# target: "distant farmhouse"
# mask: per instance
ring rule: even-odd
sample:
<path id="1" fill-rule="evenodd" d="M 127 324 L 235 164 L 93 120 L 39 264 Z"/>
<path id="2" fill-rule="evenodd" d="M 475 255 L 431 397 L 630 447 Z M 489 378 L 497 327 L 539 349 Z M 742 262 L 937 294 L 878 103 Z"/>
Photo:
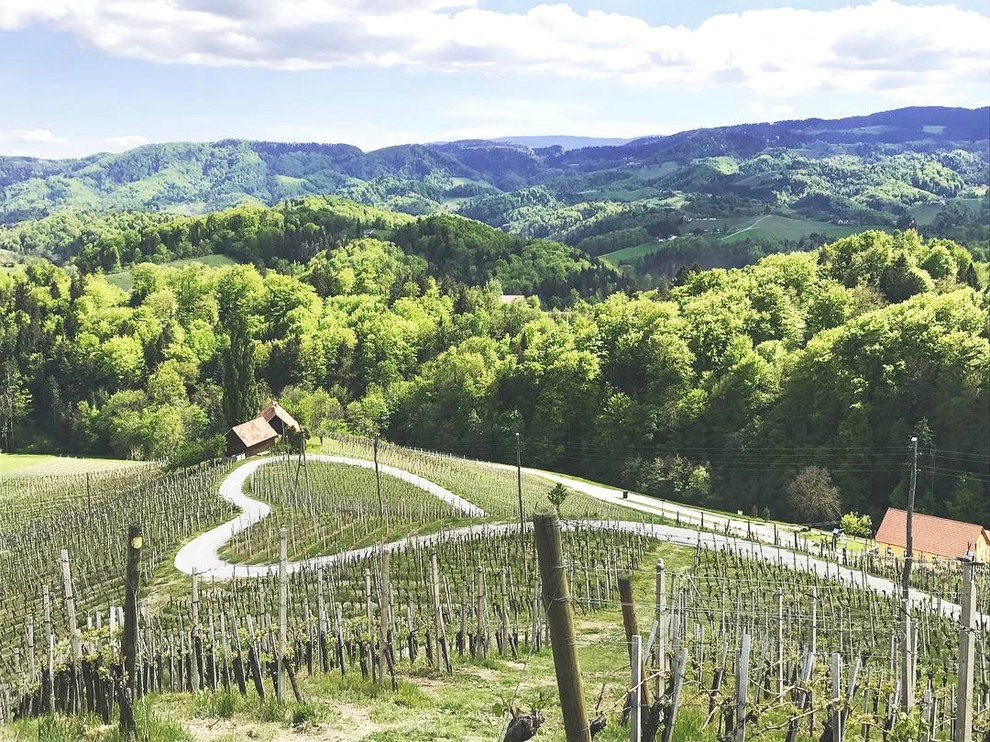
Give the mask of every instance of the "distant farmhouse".
<path id="1" fill-rule="evenodd" d="M 271 400 L 259 413 L 256 418 L 234 426 L 226 434 L 226 452 L 228 456 L 240 458 L 251 456 L 267 451 L 282 437 L 290 433 L 301 433 L 301 426 L 290 414 L 275 401 Z"/>
<path id="2" fill-rule="evenodd" d="M 979 562 L 990 562 L 990 532 L 982 526 L 924 514 L 915 513 L 913 517 L 913 550 L 915 554 L 929 557 L 954 559 L 969 554 Z M 906 510 L 889 508 L 874 538 L 882 551 L 889 550 L 899 557 L 906 548 Z"/>

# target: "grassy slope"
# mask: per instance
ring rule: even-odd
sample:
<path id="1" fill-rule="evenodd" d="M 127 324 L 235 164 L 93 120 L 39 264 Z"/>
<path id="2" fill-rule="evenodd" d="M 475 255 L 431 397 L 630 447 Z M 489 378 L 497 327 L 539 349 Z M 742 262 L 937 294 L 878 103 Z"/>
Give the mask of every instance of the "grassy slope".
<path id="1" fill-rule="evenodd" d="M 56 475 L 77 474 L 144 465 L 143 463 L 123 460 L 65 457 L 46 455 L 22 454 L 0 454 L 0 474 L 15 474 L 19 476 L 30 475 Z"/>
<path id="2" fill-rule="evenodd" d="M 191 264 L 201 264 L 211 267 L 220 267 L 235 264 L 236 261 L 225 255 L 212 254 L 198 257 L 179 259 L 161 264 L 166 267 L 179 267 Z M 133 287 L 132 275 L 130 269 L 120 272 L 107 274 L 106 278 L 108 282 L 126 291 L 130 291 Z"/>
<path id="3" fill-rule="evenodd" d="M 690 222 L 690 228 L 701 227 L 708 234 L 721 235 L 721 239 L 728 244 L 745 240 L 773 239 L 795 241 L 815 233 L 822 234 L 828 237 L 839 238 L 867 228 L 833 224 L 824 222 L 774 215 L 762 215 Z M 649 242 L 608 253 L 600 257 L 613 263 L 627 262 L 664 249 L 664 243 Z"/>

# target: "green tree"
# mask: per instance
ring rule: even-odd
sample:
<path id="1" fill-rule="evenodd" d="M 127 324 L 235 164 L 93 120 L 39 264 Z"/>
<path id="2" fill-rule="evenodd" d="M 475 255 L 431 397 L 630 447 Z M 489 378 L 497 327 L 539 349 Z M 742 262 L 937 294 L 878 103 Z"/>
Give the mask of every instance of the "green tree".
<path id="1" fill-rule="evenodd" d="M 854 511 L 843 515 L 840 522 L 840 526 L 847 535 L 858 537 L 869 537 L 872 533 L 872 518 L 868 515 L 861 515 Z"/>
<path id="2" fill-rule="evenodd" d="M 563 504 L 569 496 L 570 492 L 567 487 L 562 484 L 558 483 L 547 492 L 547 499 L 554 507 L 559 517 L 561 514 L 561 509 Z"/>
<path id="3" fill-rule="evenodd" d="M 246 323 L 234 321 L 229 330 L 229 342 L 223 353 L 222 401 L 225 420 L 229 427 L 250 419 L 256 415 L 259 408 L 256 386 L 255 372 L 254 343 L 248 334 Z"/>
<path id="4" fill-rule="evenodd" d="M 841 498 L 838 488 L 834 486 L 827 470 L 817 466 L 806 466 L 792 479 L 787 489 L 787 501 L 792 512 L 801 523 L 815 523 L 828 522 L 839 519 L 841 512 Z"/>

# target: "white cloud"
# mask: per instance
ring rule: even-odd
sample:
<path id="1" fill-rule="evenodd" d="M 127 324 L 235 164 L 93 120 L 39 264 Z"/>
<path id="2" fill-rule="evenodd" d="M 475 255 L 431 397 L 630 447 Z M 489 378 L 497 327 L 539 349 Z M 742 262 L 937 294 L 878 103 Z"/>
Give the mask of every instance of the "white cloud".
<path id="1" fill-rule="evenodd" d="M 103 141 L 113 150 L 125 150 L 140 146 L 149 143 L 147 137 L 140 135 L 127 135 L 123 136 L 115 136 L 105 137 Z"/>
<path id="2" fill-rule="evenodd" d="M 792 106 L 784 104 L 767 104 L 760 100 L 749 101 L 749 109 L 759 116 L 764 118 L 768 117 L 774 120 L 782 120 L 788 117 L 793 117 L 796 109 Z"/>
<path id="3" fill-rule="evenodd" d="M 57 136 L 48 129 L 38 128 L 33 129 L 23 129 L 14 131 L 13 136 L 17 139 L 23 142 L 36 143 L 64 143 L 68 141 L 66 138 Z"/>
<path id="4" fill-rule="evenodd" d="M 903 100 L 926 99 L 929 103 L 986 98 L 989 55 L 990 17 L 950 5 L 910 5 L 884 0 L 827 10 L 778 8 L 714 15 L 696 27 L 654 25 L 634 16 L 595 10 L 580 14 L 565 3 L 537 5 L 524 13 L 499 12 L 482 8 L 473 0 L 60 0 L 4 0 L 0 5 L 0 29 L 22 28 L 35 22 L 55 26 L 110 54 L 167 63 L 252 66 L 293 69 L 345 66 L 374 66 L 619 79 L 634 85 L 700 87 L 726 83 L 744 85 L 762 97 L 783 97 L 819 91 L 880 92 Z"/>

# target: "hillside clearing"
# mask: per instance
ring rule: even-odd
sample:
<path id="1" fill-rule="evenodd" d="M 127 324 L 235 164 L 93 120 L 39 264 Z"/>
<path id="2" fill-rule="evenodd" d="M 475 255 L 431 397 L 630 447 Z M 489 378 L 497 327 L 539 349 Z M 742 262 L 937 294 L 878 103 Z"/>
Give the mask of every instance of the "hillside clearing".
<path id="1" fill-rule="evenodd" d="M 107 471 L 131 467 L 147 466 L 147 462 L 141 462 L 116 459 L 84 458 L 29 454 L 0 454 L 0 475 L 35 476 L 68 475 Z"/>

